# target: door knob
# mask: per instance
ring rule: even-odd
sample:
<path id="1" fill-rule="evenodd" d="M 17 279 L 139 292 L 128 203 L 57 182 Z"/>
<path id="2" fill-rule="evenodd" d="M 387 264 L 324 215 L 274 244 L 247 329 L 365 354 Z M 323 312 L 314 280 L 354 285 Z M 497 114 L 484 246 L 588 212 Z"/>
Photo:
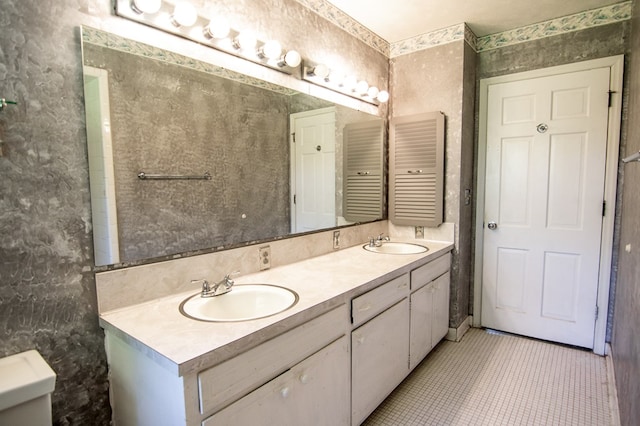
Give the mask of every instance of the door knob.
<path id="1" fill-rule="evenodd" d="M 490 230 L 494 230 L 497 229 L 498 226 L 496 222 L 491 221 L 491 222 L 487 223 L 489 224 L 487 225 Z"/>

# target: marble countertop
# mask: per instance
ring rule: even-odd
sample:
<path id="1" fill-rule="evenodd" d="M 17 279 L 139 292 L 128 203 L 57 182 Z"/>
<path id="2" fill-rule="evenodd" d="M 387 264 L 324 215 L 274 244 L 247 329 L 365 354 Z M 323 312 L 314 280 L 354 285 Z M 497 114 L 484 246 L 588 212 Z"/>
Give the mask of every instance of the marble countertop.
<path id="1" fill-rule="evenodd" d="M 333 308 L 346 303 L 353 297 L 443 255 L 453 247 L 449 242 L 413 241 L 430 247 L 428 253 L 395 255 L 374 253 L 365 250 L 359 245 L 291 264 L 235 278 L 237 284 L 262 283 L 286 287 L 298 293 L 299 299 L 298 303 L 284 312 L 265 318 L 249 321 L 225 323 L 207 322 L 191 319 L 179 313 L 179 305 L 183 300 L 197 293 L 192 290 L 132 306 L 106 312 L 100 315 L 100 324 L 106 331 L 115 335 L 178 375 L 182 376 L 219 363 L 285 331 L 310 320 Z"/>

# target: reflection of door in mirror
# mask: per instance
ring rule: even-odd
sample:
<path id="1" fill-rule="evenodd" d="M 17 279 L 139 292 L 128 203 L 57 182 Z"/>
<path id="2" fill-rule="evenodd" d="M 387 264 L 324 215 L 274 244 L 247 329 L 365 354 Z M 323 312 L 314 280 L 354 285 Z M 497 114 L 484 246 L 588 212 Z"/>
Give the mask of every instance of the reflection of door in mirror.
<path id="1" fill-rule="evenodd" d="M 291 115 L 291 128 L 293 132 L 293 142 L 291 171 L 292 191 L 293 196 L 291 208 L 292 232 L 303 232 L 336 226 L 335 191 L 335 158 L 336 154 L 335 115 L 335 108 L 331 107 Z"/>
<path id="2" fill-rule="evenodd" d="M 95 260 L 97 265 L 120 263 L 116 206 L 112 144 L 110 129 L 110 115 L 108 81 L 108 72 L 103 69 L 85 66 L 84 73 L 85 109 L 87 126 L 88 153 L 90 176 L 90 190 L 91 194 Z"/>

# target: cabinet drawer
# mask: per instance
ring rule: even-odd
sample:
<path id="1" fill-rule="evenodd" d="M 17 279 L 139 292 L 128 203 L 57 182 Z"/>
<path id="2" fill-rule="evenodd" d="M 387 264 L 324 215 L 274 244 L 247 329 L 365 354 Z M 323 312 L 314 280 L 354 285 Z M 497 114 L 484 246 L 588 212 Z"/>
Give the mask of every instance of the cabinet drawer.
<path id="1" fill-rule="evenodd" d="M 239 355 L 231 359 L 199 373 L 198 378 L 200 409 L 202 414 L 210 413 L 218 410 L 243 396 L 277 376 L 299 362 L 346 334 L 347 314 L 346 304 L 337 308 Z"/>
<path id="2" fill-rule="evenodd" d="M 409 274 L 405 274 L 390 281 L 352 300 L 352 321 L 354 326 L 361 324 L 383 311 L 408 295 L 409 285 Z"/>
<path id="3" fill-rule="evenodd" d="M 418 268 L 417 268 L 411 272 L 411 291 L 415 290 L 425 285 L 446 272 L 450 269 L 451 257 L 450 252 Z"/>

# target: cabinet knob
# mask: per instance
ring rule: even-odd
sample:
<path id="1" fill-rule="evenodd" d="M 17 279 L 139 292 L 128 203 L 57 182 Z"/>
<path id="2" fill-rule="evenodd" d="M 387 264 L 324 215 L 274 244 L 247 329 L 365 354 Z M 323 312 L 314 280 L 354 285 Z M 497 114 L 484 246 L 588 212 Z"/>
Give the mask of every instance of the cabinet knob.
<path id="1" fill-rule="evenodd" d="M 365 340 L 365 337 L 363 336 L 357 336 L 356 341 L 359 344 L 363 344 Z"/>
<path id="2" fill-rule="evenodd" d="M 284 387 L 286 388 L 281 389 L 280 393 L 283 398 L 287 398 L 289 396 L 290 390 L 288 387 Z"/>
<path id="3" fill-rule="evenodd" d="M 360 312 L 364 312 L 372 308 L 371 304 L 365 304 L 358 308 L 359 313 Z"/>
<path id="4" fill-rule="evenodd" d="M 310 381 L 310 377 L 306 374 L 302 374 L 299 379 L 302 384 L 306 384 Z"/>

